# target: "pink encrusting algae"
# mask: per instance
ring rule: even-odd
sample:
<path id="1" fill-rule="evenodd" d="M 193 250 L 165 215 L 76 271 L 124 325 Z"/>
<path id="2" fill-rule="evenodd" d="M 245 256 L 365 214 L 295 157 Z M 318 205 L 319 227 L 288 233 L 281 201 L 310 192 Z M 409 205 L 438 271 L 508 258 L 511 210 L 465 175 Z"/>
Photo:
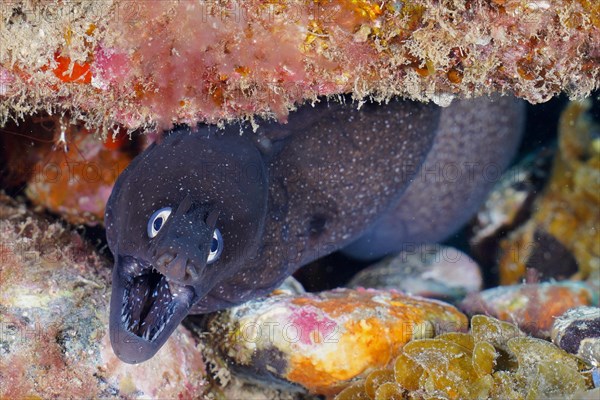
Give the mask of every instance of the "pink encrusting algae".
<path id="1" fill-rule="evenodd" d="M 149 7 L 143 2 L 110 0 L 69 3 L 58 6 L 50 2 L 15 1 L 0 8 L 0 100 L 1 119 L 23 116 L 40 109 L 67 110 L 92 125 L 108 127 L 117 122 L 131 129 L 151 125 L 166 128 L 174 123 L 217 122 L 259 114 L 284 120 L 294 104 L 320 96 L 352 92 L 357 99 L 370 96 L 383 100 L 395 95 L 447 104 L 453 96 L 470 97 L 495 92 L 511 92 L 532 102 L 542 102 L 565 90 L 571 97 L 583 97 L 600 86 L 600 4 L 590 0 L 507 0 L 471 1 L 395 0 L 381 3 L 371 0 L 318 0 L 183 2 L 160 1 Z"/>

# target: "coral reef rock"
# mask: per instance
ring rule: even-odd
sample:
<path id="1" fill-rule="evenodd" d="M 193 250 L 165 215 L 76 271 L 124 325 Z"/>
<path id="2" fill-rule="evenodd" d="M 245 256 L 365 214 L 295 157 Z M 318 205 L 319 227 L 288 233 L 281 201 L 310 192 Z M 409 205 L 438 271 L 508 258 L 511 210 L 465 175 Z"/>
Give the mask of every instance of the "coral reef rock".
<path id="1" fill-rule="evenodd" d="M 349 384 L 351 380 L 365 375 L 374 369 L 384 367 L 397 355 L 400 348 L 411 340 L 429 337 L 443 332 L 467 330 L 466 317 L 450 305 L 437 301 L 414 297 L 391 291 L 338 289 L 317 294 L 292 295 L 286 294 L 276 295 L 260 300 L 250 302 L 218 314 L 208 324 L 211 344 L 220 351 L 222 357 L 241 375 L 273 384 L 290 385 L 298 390 L 305 388 L 312 393 L 333 395 Z"/>
<path id="2" fill-rule="evenodd" d="M 394 289 L 425 297 L 451 301 L 461 300 L 469 293 L 479 291 L 482 286 L 482 277 L 478 265 L 469 256 L 454 248 L 440 245 L 416 245 L 409 250 L 405 250 L 397 255 L 383 260 L 361 271 L 349 282 L 348 286 L 353 288 L 360 287 L 382 289 Z"/>
<path id="3" fill-rule="evenodd" d="M 189 399 L 201 397 L 207 386 L 204 361 L 191 334 L 181 326 L 161 351 L 149 362 L 135 366 L 122 363 L 113 353 L 108 338 L 108 316 L 110 269 L 107 261 L 96 253 L 80 235 L 67 229 L 61 223 L 48 221 L 27 211 L 24 206 L 0 194 L 0 338 L 0 399 L 43 398 L 172 398 Z"/>
<path id="4" fill-rule="evenodd" d="M 24 188 L 26 194 L 35 205 L 48 210 L 59 215 L 70 223 L 94 225 L 101 222 L 104 217 L 104 208 L 117 177 L 130 162 L 134 154 L 134 149 L 147 135 L 137 135 L 135 140 L 130 140 L 126 130 L 115 126 L 111 133 L 115 135 L 102 142 L 94 130 L 90 130 L 66 117 L 53 115 L 41 114 L 27 118 L 18 124 L 13 122 L 0 129 L 0 186 L 10 192 L 20 192 Z"/>
<path id="5" fill-rule="evenodd" d="M 545 283 L 504 286 L 488 289 L 478 293 L 469 294 L 461 303 L 460 308 L 470 315 L 484 313 L 498 318 L 502 320 L 515 323 L 524 331 L 535 336 L 543 338 L 549 338 L 554 320 L 573 307 L 598 304 L 598 293 L 584 282 L 566 282 L 556 283 Z"/>
<path id="6" fill-rule="evenodd" d="M 559 128 L 559 150 L 555 157 L 551 176 L 542 195 L 538 197 L 532 207 L 535 211 L 529 220 L 501 241 L 499 263 L 501 284 L 517 283 L 527 276 L 527 269 L 536 269 L 544 278 L 598 279 L 600 268 L 600 203 L 600 137 L 596 134 L 600 128 L 587 113 L 591 106 L 591 100 L 580 102 L 571 102 L 562 113 Z"/>
<path id="7" fill-rule="evenodd" d="M 445 1 L 421 0 L 380 2 L 371 0 L 191 1 L 157 1 L 149 8 L 142 2 L 119 0 L 86 0 L 56 4 L 51 1 L 15 0 L 1 3 L 0 18 L 0 123 L 14 113 L 20 116 L 41 109 L 70 110 L 74 116 L 97 126 L 110 126 L 117 121 L 132 129 L 153 124 L 165 129 L 175 123 L 214 122 L 259 114 L 284 119 L 289 109 L 306 99 L 352 92 L 360 99 L 370 95 L 385 100 L 395 95 L 447 104 L 456 96 L 469 97 L 499 92 L 511 92 L 534 103 L 545 101 L 565 90 L 571 97 L 584 97 L 600 86 L 600 7 L 595 0 L 541 0 Z"/>
<path id="8" fill-rule="evenodd" d="M 534 201 L 548 180 L 555 151 L 554 147 L 548 147 L 527 156 L 505 172 L 488 196 L 471 225 L 471 234 L 469 238 L 470 250 L 475 259 L 480 262 L 482 266 L 491 266 L 497 263 L 499 241 L 506 237 L 507 233 L 515 229 L 530 218 Z"/>
<path id="9" fill-rule="evenodd" d="M 498 399 L 527 399 L 562 398 L 568 399 L 597 398 L 600 391 L 593 389 L 586 369 L 576 358 L 549 342 L 539 339 L 527 337 L 515 326 L 489 317 L 479 315 L 472 318 L 470 333 L 445 333 L 430 339 L 415 340 L 405 345 L 396 359 L 389 367 L 373 371 L 364 379 L 341 392 L 335 400 L 437 399 L 471 399 L 475 398 Z"/>
<path id="10" fill-rule="evenodd" d="M 60 149 L 50 152 L 46 158 L 34 166 L 34 174 L 29 180 L 26 190 L 26 194 L 34 203 L 62 216 L 66 220 L 72 223 L 85 223 L 93 225 L 104 220 L 104 208 L 118 175 L 124 170 L 131 160 L 131 155 L 115 150 L 108 149 L 97 137 L 88 134 L 79 136 L 77 141 L 71 144 L 66 152 Z"/>

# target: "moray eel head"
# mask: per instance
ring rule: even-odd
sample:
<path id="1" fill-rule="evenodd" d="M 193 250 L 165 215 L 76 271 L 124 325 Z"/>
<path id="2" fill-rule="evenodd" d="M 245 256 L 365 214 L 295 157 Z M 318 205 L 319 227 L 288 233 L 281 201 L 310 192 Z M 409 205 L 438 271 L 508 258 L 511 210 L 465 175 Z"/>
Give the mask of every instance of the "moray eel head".
<path id="1" fill-rule="evenodd" d="M 219 284 L 239 271 L 245 253 L 255 251 L 262 232 L 266 213 L 267 185 L 262 159 L 255 147 L 244 137 L 233 135 L 217 137 L 206 134 L 182 130 L 173 132 L 159 145 L 153 145 L 137 158 L 120 176 L 108 202 L 105 219 L 109 246 L 115 258 L 110 315 L 110 337 L 115 354 L 125 362 L 138 363 L 151 358 L 162 346 L 184 318 L 201 298 L 212 310 L 228 306 L 209 293 Z"/>
<path id="2" fill-rule="evenodd" d="M 201 294 L 206 293 L 208 289 L 206 273 L 209 260 L 216 261 L 223 244 L 219 230 L 215 226 L 218 213 L 205 207 L 195 205 L 188 194 L 174 212 L 170 207 L 163 207 L 152 214 L 148 222 L 149 248 L 148 257 L 123 256 L 119 258 L 115 270 L 113 291 L 114 301 L 112 319 L 116 321 L 126 339 L 134 342 L 133 346 L 119 346 L 122 352 L 118 355 L 127 361 L 137 362 L 142 361 L 139 350 L 152 355 L 160 348 L 185 316 Z"/>

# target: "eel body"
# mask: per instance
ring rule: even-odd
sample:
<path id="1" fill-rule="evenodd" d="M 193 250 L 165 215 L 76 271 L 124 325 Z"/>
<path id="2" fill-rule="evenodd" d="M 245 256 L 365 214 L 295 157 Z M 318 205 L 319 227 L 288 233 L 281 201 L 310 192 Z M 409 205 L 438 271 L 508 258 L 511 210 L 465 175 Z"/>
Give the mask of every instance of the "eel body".
<path id="1" fill-rule="evenodd" d="M 262 123 L 257 136 L 249 131 L 241 135 L 240 126 L 228 126 L 223 132 L 209 126 L 176 129 L 144 151 L 119 177 L 107 204 L 105 220 L 108 243 L 115 259 L 110 316 L 110 336 L 114 352 L 125 362 L 136 363 L 151 359 L 186 315 L 220 310 L 269 293 L 299 267 L 339 249 L 365 260 L 401 250 L 409 243 L 442 241 L 470 217 L 512 156 L 520 139 L 524 105 L 510 97 L 455 102 L 447 108 L 396 100 L 384 105 L 321 104 L 303 107 L 289 116 L 288 124 Z"/>

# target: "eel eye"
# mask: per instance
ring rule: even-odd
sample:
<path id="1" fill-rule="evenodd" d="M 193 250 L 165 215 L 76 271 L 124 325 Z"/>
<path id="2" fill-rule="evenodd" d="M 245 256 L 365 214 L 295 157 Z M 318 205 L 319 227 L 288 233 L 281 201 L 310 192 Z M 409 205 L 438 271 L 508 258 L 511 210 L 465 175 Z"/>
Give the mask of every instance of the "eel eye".
<path id="1" fill-rule="evenodd" d="M 147 233 L 149 238 L 154 238 L 158 233 L 169 217 L 172 211 L 171 207 L 164 207 L 154 212 L 150 218 L 148 222 L 147 229 Z"/>
<path id="2" fill-rule="evenodd" d="M 220 256 L 223 249 L 223 239 L 221 233 L 217 227 L 213 232 L 213 236 L 212 238 L 210 251 L 207 260 L 207 264 L 210 264 L 218 260 Z"/>

